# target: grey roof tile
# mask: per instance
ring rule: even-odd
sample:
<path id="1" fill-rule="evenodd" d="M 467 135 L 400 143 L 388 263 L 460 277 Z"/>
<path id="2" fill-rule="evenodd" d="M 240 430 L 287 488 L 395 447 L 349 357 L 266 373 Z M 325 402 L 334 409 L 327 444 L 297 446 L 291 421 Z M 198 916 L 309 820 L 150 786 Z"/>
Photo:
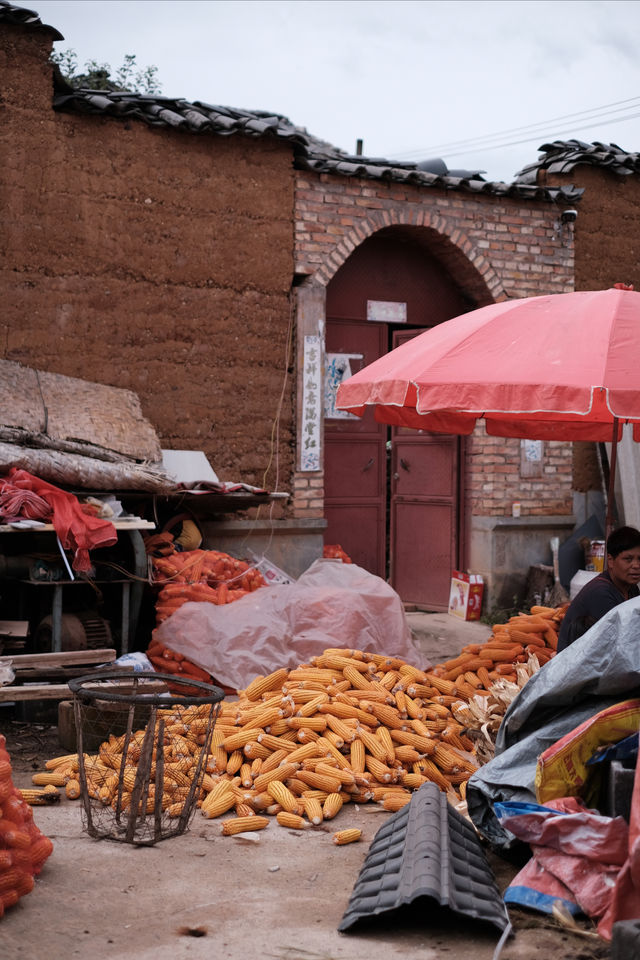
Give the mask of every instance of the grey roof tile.
<path id="1" fill-rule="evenodd" d="M 55 89 L 53 105 L 55 110 L 74 113 L 95 114 L 138 120 L 153 126 L 167 126 L 198 134 L 232 135 L 237 134 L 255 137 L 271 137 L 290 143 L 293 149 L 295 168 L 330 174 L 391 182 L 409 183 L 420 188 L 433 188 L 548 202 L 576 203 L 584 191 L 571 185 L 555 186 L 537 185 L 535 175 L 525 176 L 512 184 L 484 181 L 481 171 L 449 171 L 441 158 L 435 158 L 417 164 L 372 157 L 354 156 L 308 133 L 305 128 L 295 125 L 286 117 L 271 112 L 212 105 L 198 101 L 192 103 L 183 99 L 122 92 L 71 88 L 56 68 L 54 72 Z M 54 30 L 42 24 L 37 13 L 0 0 L 0 23 L 20 24 L 25 27 L 51 30 L 59 40 L 64 38 Z"/>
<path id="2" fill-rule="evenodd" d="M 409 803 L 389 817 L 374 837 L 338 929 L 344 933 L 368 918 L 391 913 L 414 904 L 425 925 L 433 914 L 428 907 L 437 904 L 452 911 L 490 924 L 504 932 L 509 925 L 508 912 L 501 897 L 478 837 L 473 827 L 447 800 L 446 796 L 434 783 L 426 782 L 413 795 Z M 427 905 L 424 898 L 436 902 Z"/>
<path id="3" fill-rule="evenodd" d="M 549 173 L 560 174 L 570 173 L 579 165 L 588 165 L 608 169 L 619 177 L 640 173 L 640 153 L 630 153 L 616 144 L 604 144 L 600 142 L 588 143 L 573 139 L 566 141 L 559 140 L 543 144 L 538 149 L 542 152 L 537 161 L 526 166 L 516 175 L 516 183 L 535 184 L 539 173 L 545 170 Z"/>
<path id="4" fill-rule="evenodd" d="M 63 35 L 59 33 L 56 29 L 42 22 L 37 12 L 11 3 L 6 0 L 0 0 L 0 23 L 15 25 L 26 26 L 36 29 L 43 29 L 49 31 L 55 40 L 60 40 L 64 39 Z"/>

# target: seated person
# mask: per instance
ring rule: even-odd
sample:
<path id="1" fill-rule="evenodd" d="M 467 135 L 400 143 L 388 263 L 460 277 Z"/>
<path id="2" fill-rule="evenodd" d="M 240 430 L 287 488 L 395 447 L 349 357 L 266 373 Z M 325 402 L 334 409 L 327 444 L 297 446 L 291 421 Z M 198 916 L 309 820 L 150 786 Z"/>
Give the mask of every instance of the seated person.
<path id="1" fill-rule="evenodd" d="M 632 527 L 624 526 L 611 533 L 606 544 L 607 569 L 592 579 L 583 587 L 570 604 L 561 625 L 558 642 L 558 653 L 580 637 L 596 622 L 617 605 L 640 595 L 638 584 L 640 580 L 640 531 Z"/>

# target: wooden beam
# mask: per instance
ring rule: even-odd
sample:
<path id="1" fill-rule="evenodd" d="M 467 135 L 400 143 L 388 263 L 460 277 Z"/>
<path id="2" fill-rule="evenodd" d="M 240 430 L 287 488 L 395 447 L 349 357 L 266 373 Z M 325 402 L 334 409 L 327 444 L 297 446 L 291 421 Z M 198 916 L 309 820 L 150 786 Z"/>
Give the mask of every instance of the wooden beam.
<path id="1" fill-rule="evenodd" d="M 34 654 L 23 654 L 10 656 L 14 670 L 20 670 L 24 668 L 34 668 L 43 669 L 49 667 L 56 667 L 73 666 L 85 664 L 106 663 L 115 660 L 117 654 L 115 648 L 102 648 L 73 651 L 68 651 Z"/>
<path id="2" fill-rule="evenodd" d="M 73 696 L 69 688 L 68 684 L 31 684 L 24 686 L 14 685 L 4 686 L 0 687 L 0 702 L 6 702 L 47 699 L 68 699 Z"/>

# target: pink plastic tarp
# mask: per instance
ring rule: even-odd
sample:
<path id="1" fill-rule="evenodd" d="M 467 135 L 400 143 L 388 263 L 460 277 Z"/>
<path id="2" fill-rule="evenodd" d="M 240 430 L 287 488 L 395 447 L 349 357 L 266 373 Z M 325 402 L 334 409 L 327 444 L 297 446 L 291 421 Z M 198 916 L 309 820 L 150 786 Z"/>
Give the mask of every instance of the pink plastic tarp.
<path id="1" fill-rule="evenodd" d="M 205 602 L 184 604 L 155 630 L 154 637 L 165 646 L 183 655 L 215 677 L 218 682 L 234 689 L 244 688 L 256 675 L 265 675 L 281 667 L 293 668 L 330 647 L 351 648 L 398 657 L 423 669 L 429 666 L 415 646 L 400 597 L 385 581 L 354 564 L 345 564 L 337 560 L 319 559 L 292 584 L 263 587 L 228 605 L 218 606 Z"/>

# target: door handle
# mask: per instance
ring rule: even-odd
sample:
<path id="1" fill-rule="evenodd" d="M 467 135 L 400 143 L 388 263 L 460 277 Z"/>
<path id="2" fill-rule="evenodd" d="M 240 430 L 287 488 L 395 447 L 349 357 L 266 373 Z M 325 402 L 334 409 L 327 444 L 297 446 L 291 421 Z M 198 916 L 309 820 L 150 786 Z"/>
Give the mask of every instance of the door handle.
<path id="1" fill-rule="evenodd" d="M 362 469 L 362 473 L 367 471 L 373 466 L 374 462 L 374 458 L 372 456 Z"/>

